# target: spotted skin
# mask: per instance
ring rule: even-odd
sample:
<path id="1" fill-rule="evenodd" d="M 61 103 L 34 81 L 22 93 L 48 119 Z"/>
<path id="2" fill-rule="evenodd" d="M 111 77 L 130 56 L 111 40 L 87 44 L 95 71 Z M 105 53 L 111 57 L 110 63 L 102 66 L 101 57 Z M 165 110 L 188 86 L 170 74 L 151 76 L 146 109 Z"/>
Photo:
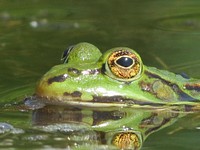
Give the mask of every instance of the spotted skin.
<path id="1" fill-rule="evenodd" d="M 200 100 L 200 80 L 192 78 L 190 78 L 167 71 L 144 65 L 139 55 L 134 50 L 127 47 L 117 47 L 109 50 L 102 54 L 99 49 L 93 45 L 84 42 L 71 47 L 62 55 L 63 64 L 55 66 L 51 69 L 41 78 L 36 87 L 35 94 L 36 99 L 45 103 L 46 104 L 55 104 L 61 106 L 66 106 L 96 108 L 102 109 L 101 111 L 95 111 L 92 113 L 94 119 L 90 120 L 91 126 L 99 131 L 111 131 L 115 125 L 131 120 L 130 117 L 129 119 L 118 122 L 120 118 L 111 115 L 103 109 L 113 107 L 120 108 L 143 108 L 154 109 L 152 108 L 175 107 L 180 106 L 185 111 L 192 111 L 195 106 L 196 110 Z M 143 118 L 136 122 L 132 122 L 127 124 L 129 131 L 123 131 L 122 126 L 117 126 L 115 129 L 121 128 L 120 133 L 117 134 L 113 140 L 115 145 L 116 145 L 120 148 L 131 148 L 140 149 L 142 141 L 132 128 L 132 124 L 137 123 L 137 126 L 145 129 L 144 135 L 146 136 L 168 124 L 175 118 L 171 117 L 160 117 L 161 122 L 154 124 L 153 120 L 161 115 L 154 116 L 153 114 L 148 114 L 148 115 L 141 113 Z M 144 128 L 149 124 L 154 126 L 148 128 Z M 125 113 L 126 118 L 129 113 Z M 102 114 L 99 117 L 98 114 Z"/>

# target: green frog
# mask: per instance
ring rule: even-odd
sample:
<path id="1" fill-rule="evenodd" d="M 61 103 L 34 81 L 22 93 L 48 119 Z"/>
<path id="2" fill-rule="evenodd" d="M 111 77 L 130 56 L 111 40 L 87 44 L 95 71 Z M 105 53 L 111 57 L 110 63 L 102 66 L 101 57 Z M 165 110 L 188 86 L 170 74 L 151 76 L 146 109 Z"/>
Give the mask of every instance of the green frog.
<path id="1" fill-rule="evenodd" d="M 63 53 L 62 58 L 63 64 L 55 66 L 43 76 L 37 85 L 35 93 L 37 100 L 46 103 L 44 104 L 80 107 L 86 107 L 94 109 L 113 108 L 113 107 L 118 108 L 154 108 L 175 107 L 180 106 L 184 111 L 188 111 L 192 110 L 194 106 L 198 106 L 198 102 L 200 99 L 200 81 L 197 79 L 189 78 L 186 76 L 172 73 L 164 70 L 160 70 L 153 67 L 148 67 L 144 65 L 139 55 L 134 50 L 127 47 L 117 47 L 109 50 L 102 54 L 99 49 L 95 46 L 86 42 L 82 42 L 75 45 L 71 46 Z M 141 141 L 142 137 L 138 136 L 133 130 L 132 123 L 130 120 L 130 124 L 125 123 L 126 127 L 122 127 L 123 121 L 120 126 L 121 131 L 113 135 L 113 143 L 120 148 L 128 148 L 139 149 L 141 146 Z M 115 126 L 116 122 L 109 122 L 102 125 L 96 124 L 92 126 L 95 130 L 102 131 L 112 130 L 112 126 Z M 152 118 L 152 112 L 145 117 Z M 143 120 L 136 119 L 138 124 Z M 127 121 L 132 119 L 127 117 Z M 162 121 L 159 128 L 163 125 Z M 139 113 L 139 115 L 143 115 L 143 113 Z"/>
<path id="2" fill-rule="evenodd" d="M 94 45 L 87 43 L 80 43 L 70 47 L 64 53 L 62 59 L 65 63 L 55 66 L 42 77 L 36 88 L 36 95 L 44 99 L 48 103 L 75 105 L 85 105 L 94 107 L 127 106 L 131 105 L 138 106 L 178 105 L 187 104 L 195 105 L 200 99 L 200 82 L 199 80 L 176 74 L 163 70 L 161 70 L 143 65 L 141 58 L 135 51 L 127 47 L 118 47 L 110 49 L 103 54 Z"/>

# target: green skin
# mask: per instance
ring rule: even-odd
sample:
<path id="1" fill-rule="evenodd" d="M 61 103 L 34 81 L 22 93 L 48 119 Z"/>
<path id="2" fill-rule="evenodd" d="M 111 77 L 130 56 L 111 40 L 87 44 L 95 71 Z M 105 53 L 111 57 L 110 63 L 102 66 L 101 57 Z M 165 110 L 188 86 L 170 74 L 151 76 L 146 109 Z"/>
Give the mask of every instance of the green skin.
<path id="1" fill-rule="evenodd" d="M 52 105 L 37 110 L 37 108 L 33 114 L 33 124 L 39 125 L 41 120 L 40 117 L 47 113 L 46 121 L 44 117 L 42 123 L 48 124 L 48 120 L 50 117 L 50 123 L 54 120 L 58 119 L 58 122 L 64 118 L 70 118 L 70 122 L 73 117 L 75 122 L 78 117 L 77 122 L 83 122 L 90 125 L 95 131 L 102 131 L 106 133 L 105 137 L 110 144 L 111 142 L 119 137 L 123 137 L 116 142 L 120 144 L 113 143 L 120 148 L 131 148 L 136 150 L 141 148 L 143 142 L 147 137 L 150 134 L 174 123 L 179 118 L 184 116 L 186 114 L 173 113 L 174 111 L 178 111 L 182 112 L 187 111 L 193 111 L 195 107 L 198 108 L 198 102 L 200 99 L 200 81 L 196 79 L 189 79 L 176 74 L 143 65 L 141 58 L 134 50 L 126 47 L 119 47 L 108 50 L 103 55 L 94 45 L 87 43 L 79 43 L 65 51 L 62 58 L 64 62 L 63 64 L 55 66 L 43 76 L 36 87 L 35 98 L 37 100 Z M 137 64 L 138 61 L 140 65 L 137 73 L 130 78 L 125 78 L 117 76 L 110 68 L 108 64 L 108 60 L 112 54 L 120 50 L 125 50 L 133 54 L 137 59 L 132 61 L 124 68 L 129 69 L 129 64 Z M 139 140 L 139 144 L 132 139 L 128 138 L 130 133 Z M 80 109 L 70 110 L 74 107 L 70 107 L 69 111 L 65 108 L 69 105 Z M 65 117 L 58 118 L 62 113 Z M 135 109 L 138 108 L 145 108 L 150 108 L 148 109 Z M 132 143 L 127 146 L 126 143 Z M 51 106 L 56 103 L 55 107 Z M 130 107 L 134 107 L 134 109 L 130 109 Z M 166 111 L 162 112 L 166 107 Z M 162 108 L 160 109 L 153 109 L 155 108 Z M 36 119 L 38 115 L 39 120 Z M 80 115 L 78 112 L 81 110 Z M 118 63 L 119 61 L 114 61 Z"/>
<path id="2" fill-rule="evenodd" d="M 153 67 L 148 67 L 142 64 L 142 61 L 139 55 L 132 49 L 125 47 L 119 47 L 108 50 L 102 55 L 100 51 L 94 45 L 87 43 L 79 43 L 73 47 L 67 56 L 65 56 L 64 63 L 59 65 L 55 66 L 42 77 L 37 86 L 36 91 L 36 95 L 42 99 L 47 103 L 75 105 L 81 105 L 94 107 L 127 106 L 150 107 L 164 105 L 196 105 L 200 99 L 200 81 L 196 79 L 189 79 L 167 71 L 157 69 Z M 114 52 L 120 49 L 124 49 L 135 54 L 138 58 L 139 63 L 140 61 L 141 70 L 135 77 L 128 79 L 119 78 L 106 66 L 108 57 Z"/>

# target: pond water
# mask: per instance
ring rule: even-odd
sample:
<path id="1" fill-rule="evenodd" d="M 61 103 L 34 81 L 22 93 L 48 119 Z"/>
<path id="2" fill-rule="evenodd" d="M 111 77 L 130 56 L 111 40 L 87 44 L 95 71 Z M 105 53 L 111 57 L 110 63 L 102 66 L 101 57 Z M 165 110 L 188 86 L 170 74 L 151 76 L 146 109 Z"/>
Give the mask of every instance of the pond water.
<path id="1" fill-rule="evenodd" d="M 36 113 L 23 107 L 22 102 L 24 98 L 33 94 L 35 86 L 40 77 L 53 66 L 60 63 L 60 58 L 62 53 L 68 46 L 81 42 L 88 42 L 94 44 L 103 52 L 113 47 L 120 46 L 126 46 L 135 49 L 141 56 L 145 65 L 167 70 L 178 73 L 187 73 L 190 77 L 200 78 L 200 62 L 199 58 L 200 54 L 200 15 L 200 0 L 170 0 L 166 1 L 162 0 L 156 0 L 152 1 L 146 0 L 141 1 L 137 0 L 99 0 L 95 1 L 89 0 L 79 0 L 55 1 L 45 0 L 41 1 L 35 0 L 24 1 L 14 0 L 1 0 L 0 5 L 0 66 L 1 70 L 0 77 L 0 148 L 5 149 L 20 149 L 24 148 L 41 149 L 68 149 L 72 148 L 77 149 L 116 149 L 111 146 L 105 144 L 106 136 L 101 145 L 99 144 L 98 135 L 89 127 L 84 124 L 76 125 L 78 124 L 59 126 L 49 126 L 47 130 L 41 123 L 39 128 L 35 128 L 35 124 L 37 125 Z M 171 122 L 163 129 L 150 135 L 145 141 L 141 149 L 150 150 L 162 149 L 165 150 L 171 149 L 172 150 L 178 149 L 185 150 L 190 149 L 197 150 L 200 141 L 199 120 L 198 112 L 187 115 L 178 112 L 179 116 L 170 118 Z M 122 112 L 138 114 L 129 110 L 121 110 Z M 85 111 L 89 113 L 94 110 L 86 109 Z M 147 114 L 152 113 L 152 110 L 145 113 Z"/>

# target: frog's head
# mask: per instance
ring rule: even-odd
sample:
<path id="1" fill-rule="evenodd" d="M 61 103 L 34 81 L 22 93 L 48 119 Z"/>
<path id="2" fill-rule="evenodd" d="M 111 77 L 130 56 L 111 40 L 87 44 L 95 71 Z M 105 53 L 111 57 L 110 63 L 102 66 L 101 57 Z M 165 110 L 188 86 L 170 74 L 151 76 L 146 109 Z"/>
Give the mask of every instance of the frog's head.
<path id="1" fill-rule="evenodd" d="M 195 101 L 194 95 L 199 96 L 199 93 L 194 91 L 193 89 L 189 91 L 187 88 L 193 86 L 193 84 L 189 85 L 190 79 L 186 79 L 179 75 L 149 67 L 144 66 L 140 57 L 135 51 L 127 47 L 118 47 L 110 49 L 103 54 L 94 45 L 87 43 L 80 43 L 70 47 L 63 53 L 62 59 L 64 63 L 60 65 L 55 66 L 42 77 L 36 89 L 36 95 L 45 99 L 50 103 L 75 104 L 84 105 L 107 106 L 125 105 L 130 104 L 147 104 L 158 103 L 165 104 L 171 102 L 178 102 Z"/>
<path id="2" fill-rule="evenodd" d="M 131 49 L 126 47 L 122 47 L 112 48 L 102 55 L 98 48 L 91 44 L 87 43 L 80 43 L 76 45 L 71 46 L 64 51 L 62 58 L 63 64 L 55 66 L 48 72 L 43 76 L 38 85 L 36 89 L 36 95 L 45 98 L 53 100 L 58 100 L 62 102 L 69 98 L 70 101 L 79 100 L 90 101 L 100 99 L 112 99 L 112 97 L 120 101 L 122 97 L 126 97 L 132 91 L 124 89 L 122 87 L 130 88 L 129 83 L 133 82 L 140 78 L 143 71 L 143 65 L 140 57 L 135 51 Z M 126 90 L 126 92 L 123 91 Z"/>

